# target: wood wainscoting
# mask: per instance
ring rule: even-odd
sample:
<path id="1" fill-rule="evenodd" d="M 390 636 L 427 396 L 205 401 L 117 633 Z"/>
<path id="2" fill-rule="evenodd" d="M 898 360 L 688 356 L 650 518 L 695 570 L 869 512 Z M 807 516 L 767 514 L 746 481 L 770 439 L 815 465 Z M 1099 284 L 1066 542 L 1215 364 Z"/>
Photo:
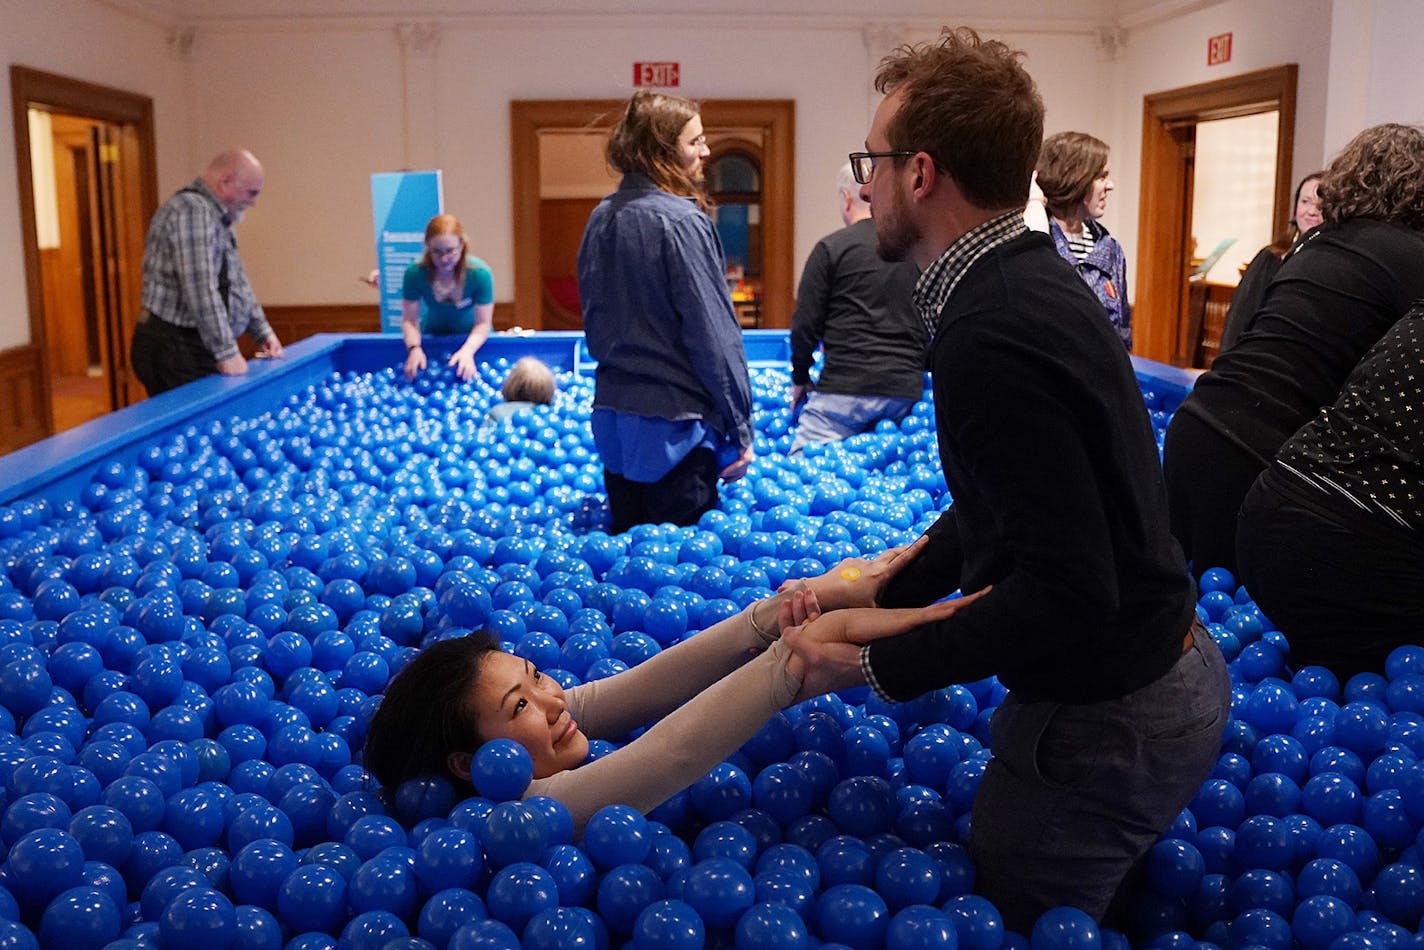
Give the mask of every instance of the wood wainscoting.
<path id="1" fill-rule="evenodd" d="M 263 305 L 270 324 L 285 346 L 319 333 L 362 333 L 379 332 L 380 317 L 377 305 Z M 504 330 L 513 326 L 514 305 L 510 302 L 496 302 L 493 320 L 495 329 Z M 244 337 L 241 342 L 244 353 L 250 356 L 252 352 L 251 341 Z"/>
<path id="2" fill-rule="evenodd" d="M 44 388 L 42 369 L 43 356 L 39 347 L 30 344 L 0 351 L 0 454 L 8 453 L 42 439 L 49 434 L 45 410 L 47 398 Z"/>

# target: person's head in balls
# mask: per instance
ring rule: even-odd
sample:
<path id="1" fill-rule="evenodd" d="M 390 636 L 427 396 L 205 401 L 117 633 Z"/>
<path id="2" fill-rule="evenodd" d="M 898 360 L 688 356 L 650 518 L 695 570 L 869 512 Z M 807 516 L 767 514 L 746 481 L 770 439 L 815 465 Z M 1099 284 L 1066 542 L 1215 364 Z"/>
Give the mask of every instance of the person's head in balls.
<path id="1" fill-rule="evenodd" d="M 505 378 L 501 390 L 504 400 L 508 402 L 527 402 L 547 405 L 553 402 L 557 387 L 553 373 L 549 366 L 535 357 L 525 356 L 516 361 Z"/>
<path id="2" fill-rule="evenodd" d="M 534 778 L 544 778 L 584 763 L 590 744 L 568 712 L 563 687 L 522 658 L 501 651 L 493 637 L 482 631 L 462 637 L 439 641 L 426 648 L 392 679 L 367 729 L 363 763 L 385 789 L 393 790 L 409 779 L 431 775 L 447 775 L 463 788 L 469 788 L 472 758 L 483 743 L 499 737 L 514 740 L 530 754 Z"/>

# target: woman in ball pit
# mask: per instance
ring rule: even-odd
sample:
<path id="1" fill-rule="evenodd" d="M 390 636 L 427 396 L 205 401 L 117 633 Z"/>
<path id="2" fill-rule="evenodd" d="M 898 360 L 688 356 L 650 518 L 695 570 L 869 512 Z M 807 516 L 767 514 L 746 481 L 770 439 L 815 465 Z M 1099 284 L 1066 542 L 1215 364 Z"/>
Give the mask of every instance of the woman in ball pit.
<path id="1" fill-rule="evenodd" d="M 791 704 L 801 686 L 800 662 L 780 643 L 780 631 L 818 616 L 821 611 L 863 603 L 918 552 L 921 542 L 888 550 L 872 560 L 849 559 L 818 580 L 819 601 L 807 585 L 797 585 L 764 599 L 624 672 L 567 689 L 520 657 L 501 651 L 493 638 L 482 632 L 430 645 L 392 680 L 369 726 L 363 763 L 390 795 L 409 779 L 433 775 L 452 777 L 463 791 L 472 792 L 470 773 L 473 756 L 484 742 L 497 738 L 514 739 L 530 753 L 534 776 L 523 796 L 551 796 L 568 807 L 577 832 L 600 807 L 625 804 L 647 813 L 697 780 L 750 739 L 777 711 Z M 914 609 L 876 611 L 874 636 L 890 636 L 950 615 L 970 603 L 978 594 Z M 651 722 L 646 732 L 608 755 L 587 763 L 590 738 L 616 740 Z"/>
<path id="2" fill-rule="evenodd" d="M 401 332 L 408 352 L 404 368 L 407 379 L 412 379 L 428 365 L 422 339 L 424 334 L 467 334 L 463 343 L 451 356 L 448 362 L 462 381 L 468 381 L 476 375 L 474 356 L 491 333 L 494 304 L 492 272 L 484 261 L 468 253 L 468 243 L 462 224 L 454 215 L 440 214 L 429 220 L 425 232 L 425 251 L 420 260 L 408 266 L 403 279 Z"/>

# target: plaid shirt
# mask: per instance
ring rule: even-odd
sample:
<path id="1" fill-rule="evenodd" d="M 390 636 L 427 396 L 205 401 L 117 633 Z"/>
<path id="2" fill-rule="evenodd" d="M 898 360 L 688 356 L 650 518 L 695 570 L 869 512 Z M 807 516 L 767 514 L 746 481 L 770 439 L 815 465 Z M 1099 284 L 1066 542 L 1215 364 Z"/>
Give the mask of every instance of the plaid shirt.
<path id="1" fill-rule="evenodd" d="M 989 251 L 1017 237 L 1027 230 L 1022 211 L 1017 209 L 980 224 L 959 237 L 921 274 L 914 291 L 914 300 L 932 340 L 937 334 L 941 314 L 950 296 L 970 267 Z"/>
<path id="2" fill-rule="evenodd" d="M 222 361 L 239 353 L 235 340 L 245 331 L 260 345 L 273 333 L 255 296 L 239 257 L 229 218 L 216 197 L 200 178 L 168 199 L 155 213 L 147 233 L 143 263 L 142 306 L 150 314 L 176 326 L 195 328 L 216 361 Z M 219 284 L 225 262 L 228 290 L 226 302 Z"/>
<path id="3" fill-rule="evenodd" d="M 1027 231 L 1022 210 L 1016 209 L 978 225 L 958 238 L 921 274 L 914 291 L 914 302 L 933 342 L 937 335 L 943 310 L 953 292 L 974 263 L 986 254 Z M 868 644 L 860 650 L 860 667 L 866 681 L 881 698 L 893 701 L 876 680 L 870 661 L 870 650 Z"/>

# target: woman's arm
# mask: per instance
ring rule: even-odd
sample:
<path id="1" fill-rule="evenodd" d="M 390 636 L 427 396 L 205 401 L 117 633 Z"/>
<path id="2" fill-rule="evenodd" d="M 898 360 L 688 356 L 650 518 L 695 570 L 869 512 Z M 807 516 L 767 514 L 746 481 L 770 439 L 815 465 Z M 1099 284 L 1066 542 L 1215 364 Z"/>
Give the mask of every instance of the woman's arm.
<path id="1" fill-rule="evenodd" d="M 410 380 L 426 368 L 426 358 L 422 345 L 422 335 L 420 327 L 420 300 L 404 299 L 402 303 L 402 317 L 401 330 L 407 353 L 404 370 L 406 378 Z"/>
<path id="2" fill-rule="evenodd" d="M 632 668 L 616 675 L 580 685 L 568 691 L 569 711 L 589 738 L 615 739 L 663 717 L 767 648 L 779 635 L 778 616 L 781 604 L 791 596 L 790 591 L 755 602 L 739 613 L 689 637 Z"/>
<path id="3" fill-rule="evenodd" d="M 801 684 L 799 660 L 780 641 L 701 692 L 628 745 L 589 764 L 532 782 L 524 796 L 547 795 L 560 801 L 570 810 L 577 835 L 595 812 L 609 804 L 626 804 L 646 813 L 697 780 L 755 735 L 770 717 L 793 700 Z M 693 637 L 689 643 L 711 631 Z M 656 657 L 636 669 L 651 664 Z"/>
<path id="4" fill-rule="evenodd" d="M 490 335 L 495 304 L 491 303 L 475 304 L 473 322 L 470 332 L 462 346 L 451 357 L 447 365 L 454 367 L 459 378 L 463 381 L 468 381 L 475 376 L 474 356 Z"/>

